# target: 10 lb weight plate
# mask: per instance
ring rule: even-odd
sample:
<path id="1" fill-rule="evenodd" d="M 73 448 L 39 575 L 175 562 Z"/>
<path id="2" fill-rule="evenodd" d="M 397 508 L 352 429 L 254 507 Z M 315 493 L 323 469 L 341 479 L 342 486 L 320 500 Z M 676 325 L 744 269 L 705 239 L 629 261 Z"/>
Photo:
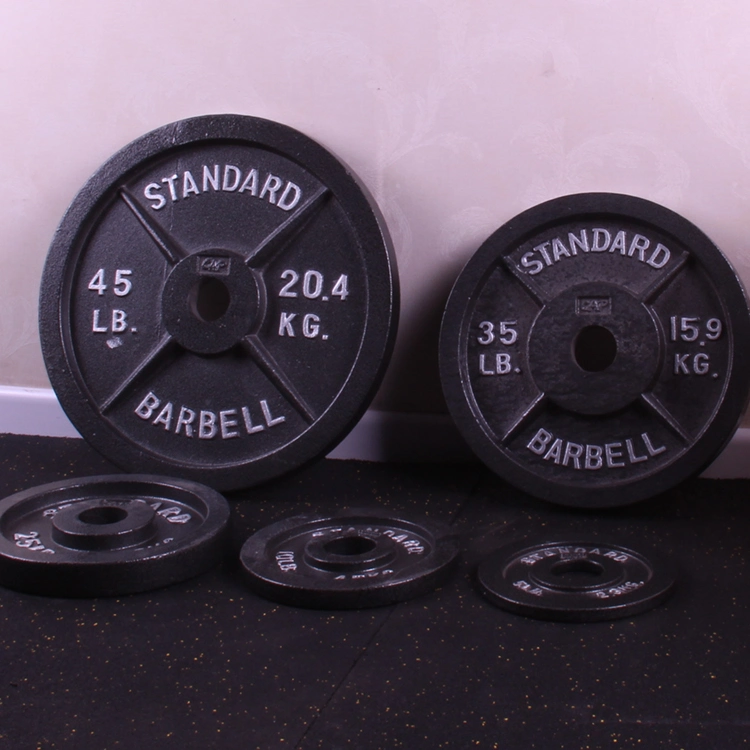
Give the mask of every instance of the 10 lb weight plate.
<path id="1" fill-rule="evenodd" d="M 229 521 L 229 505 L 218 492 L 194 482 L 170 478 L 135 474 L 88 477 L 43 485 L 15 494 L 0 501 L 0 585 L 26 592 L 54 596 L 113 596 L 149 590 L 188 579 L 212 567 L 220 561 Z"/>
<path id="2" fill-rule="evenodd" d="M 521 488 L 544 499 L 570 505 L 597 507 L 621 505 L 657 494 L 706 466 L 732 436 L 746 405 L 750 380 L 750 317 L 742 286 L 727 260 L 703 233 L 676 213 L 643 199 L 611 194 L 581 194 L 556 199 L 522 213 L 495 232 L 470 260 L 454 285 L 443 318 L 440 347 L 441 380 L 449 409 L 465 439 L 490 468 Z"/>
<path id="3" fill-rule="evenodd" d="M 665 600 L 674 587 L 674 578 L 663 562 L 621 546 L 595 542 L 549 542 L 533 543 L 528 541 L 502 548 L 479 565 L 477 576 L 482 592 L 491 602 L 504 609 L 534 618 L 566 622 L 589 622 L 629 617 L 653 608 Z"/>
<path id="4" fill-rule="evenodd" d="M 114 462 L 130 470 L 177 473 L 225 490 L 249 486 L 289 471 L 329 451 L 361 417 L 381 379 L 395 338 L 398 302 L 396 270 L 386 230 L 375 208 L 349 170 L 318 144 L 287 126 L 250 117 L 227 115 L 194 118 L 165 126 L 131 143 L 105 164 L 79 193 L 61 223 L 50 248 L 40 292 L 40 332 L 47 371 L 62 406 L 82 436 Z"/>
<path id="5" fill-rule="evenodd" d="M 241 563 L 250 589 L 269 599 L 290 605 L 322 609 L 350 609 L 380 606 L 407 600 L 431 591 L 445 579 L 458 555 L 458 541 L 443 524 L 392 516 L 380 515 L 376 512 L 352 510 L 329 515 L 306 514 L 283 520 L 258 531 L 246 541 L 241 551 Z"/>

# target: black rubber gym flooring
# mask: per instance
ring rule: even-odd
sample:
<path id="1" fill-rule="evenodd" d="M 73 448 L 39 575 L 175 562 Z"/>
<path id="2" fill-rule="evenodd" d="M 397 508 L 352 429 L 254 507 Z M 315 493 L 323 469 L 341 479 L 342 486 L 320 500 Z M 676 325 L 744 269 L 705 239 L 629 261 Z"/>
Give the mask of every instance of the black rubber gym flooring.
<path id="1" fill-rule="evenodd" d="M 656 499 L 610 512 L 571 511 L 537 501 L 511 488 L 478 465 L 405 465 L 323 460 L 299 473 L 257 489 L 231 495 L 234 539 L 222 566 L 196 579 L 161 590 L 114 599 L 47 599 L 0 589 L 0 747 L 17 748 L 359 748 L 735 748 L 750 744 L 749 570 L 750 524 L 749 481 L 693 480 Z M 385 608 L 346 612 L 302 610 L 265 601 L 244 588 L 236 556 L 244 539 L 265 524 L 304 511 L 322 512 L 347 506 L 376 507 L 425 515 L 451 523 L 462 537 L 462 562 L 443 588 L 420 598 Z M 659 608 L 630 619 L 588 624 L 554 624 L 507 613 L 482 600 L 471 579 L 475 564 L 499 546 L 531 535 L 554 539 L 601 536 L 614 541 L 657 549 L 678 568 L 676 593 Z M 0 495 L 6 495 L 47 481 L 118 471 L 80 440 L 4 436 L 0 438 Z"/>

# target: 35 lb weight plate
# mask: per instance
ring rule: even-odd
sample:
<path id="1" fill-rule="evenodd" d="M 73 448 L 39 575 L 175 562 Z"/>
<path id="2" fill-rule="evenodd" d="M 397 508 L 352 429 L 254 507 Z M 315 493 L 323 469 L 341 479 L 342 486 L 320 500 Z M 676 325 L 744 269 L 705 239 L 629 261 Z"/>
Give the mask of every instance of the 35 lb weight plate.
<path id="1" fill-rule="evenodd" d="M 570 505 L 600 507 L 625 504 L 657 494 L 706 466 L 730 439 L 746 406 L 750 379 L 750 317 L 742 286 L 727 260 L 702 232 L 676 213 L 643 199 L 613 194 L 582 194 L 555 199 L 522 213 L 495 232 L 470 259 L 453 287 L 443 318 L 440 347 L 441 378 L 449 409 L 465 439 L 490 468 L 521 488 L 544 499 Z"/>
<path id="2" fill-rule="evenodd" d="M 538 619 L 571 622 L 588 622 L 629 617 L 653 608 L 665 600 L 674 587 L 674 578 L 663 562 L 619 545 L 578 541 L 562 542 L 522 543 L 506 547 L 493 554 L 478 567 L 477 576 L 482 592 L 491 602 L 504 609 Z"/>
<path id="3" fill-rule="evenodd" d="M 191 578 L 220 562 L 229 521 L 228 503 L 219 493 L 195 482 L 156 476 L 135 475 L 90 477 L 43 485 L 15 494 L 0 501 L 0 585 L 31 593 L 55 596 L 113 596 L 149 590 Z"/>
<path id="4" fill-rule="evenodd" d="M 76 197 L 52 241 L 42 281 L 40 301 L 41 340 L 48 373 L 62 406 L 82 436 L 113 461 L 130 470 L 178 473 L 222 489 L 246 487 L 279 475 L 329 451 L 362 415 L 381 379 L 394 341 L 397 315 L 397 278 L 386 230 L 375 207 L 348 169 L 317 143 L 287 126 L 250 117 L 226 115 L 200 117 L 167 125 L 131 143 L 105 164 Z"/>
<path id="5" fill-rule="evenodd" d="M 347 511 L 330 515 L 305 514 L 287 519 L 260 530 L 248 539 L 241 550 L 241 561 L 248 585 L 257 593 L 271 600 L 291 605 L 321 609 L 353 609 L 386 605 L 413 598 L 431 591 L 445 579 L 458 555 L 458 543 L 447 527 L 435 522 L 379 515 L 370 511 Z"/>

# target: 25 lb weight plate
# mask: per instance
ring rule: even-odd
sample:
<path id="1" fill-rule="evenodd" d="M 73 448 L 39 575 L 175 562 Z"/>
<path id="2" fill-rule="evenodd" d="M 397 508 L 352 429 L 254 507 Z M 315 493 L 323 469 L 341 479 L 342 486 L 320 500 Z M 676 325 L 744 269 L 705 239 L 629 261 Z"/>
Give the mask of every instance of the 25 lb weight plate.
<path id="1" fill-rule="evenodd" d="M 445 579 L 458 555 L 458 541 L 443 524 L 384 515 L 362 510 L 328 515 L 304 514 L 281 521 L 258 531 L 246 541 L 241 551 L 241 561 L 248 585 L 258 594 L 277 602 L 316 609 L 353 609 L 386 605 L 413 598 L 431 591 Z"/>
<path id="2" fill-rule="evenodd" d="M 31 593 L 55 596 L 113 596 L 149 590 L 188 579 L 212 567 L 220 561 L 229 521 L 228 503 L 218 492 L 194 482 L 170 478 L 135 474 L 90 477 L 43 485 L 15 494 L 0 501 L 0 585 Z"/>
<path id="3" fill-rule="evenodd" d="M 588 622 L 629 617 L 648 610 L 663 602 L 672 591 L 674 579 L 664 563 L 622 546 L 593 542 L 553 542 L 533 543 L 527 542 L 502 548 L 479 565 L 477 576 L 482 592 L 491 602 L 504 609 L 533 618 L 569 622 Z"/>
<path id="4" fill-rule="evenodd" d="M 470 260 L 454 285 L 443 318 L 440 347 L 441 378 L 449 409 L 465 439 L 488 466 L 517 486 L 544 499 L 569 505 L 598 507 L 622 505 L 657 494 L 703 468 L 731 438 L 746 405 L 750 380 L 750 317 L 742 286 L 727 260 L 703 233 L 676 213 L 643 199 L 613 194 L 582 194 L 555 199 L 522 213 L 495 232 Z"/>
<path id="5" fill-rule="evenodd" d="M 62 406 L 82 436 L 114 462 L 131 470 L 181 474 L 222 489 L 250 486 L 286 472 L 329 451 L 347 433 L 364 411 L 381 379 L 396 334 L 397 278 L 386 230 L 375 208 L 349 170 L 317 143 L 286 126 L 250 117 L 226 115 L 200 117 L 167 125 L 131 143 L 105 164 L 76 197 L 52 241 L 42 281 L 40 303 L 41 340 L 48 374 Z"/>

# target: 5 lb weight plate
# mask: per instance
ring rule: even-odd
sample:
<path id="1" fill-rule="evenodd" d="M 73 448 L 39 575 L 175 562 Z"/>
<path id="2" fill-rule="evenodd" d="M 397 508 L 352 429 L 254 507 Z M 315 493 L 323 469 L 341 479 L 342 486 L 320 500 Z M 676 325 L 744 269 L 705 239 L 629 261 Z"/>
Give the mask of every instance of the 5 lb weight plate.
<path id="1" fill-rule="evenodd" d="M 229 505 L 218 492 L 194 482 L 170 478 L 135 474 L 90 477 L 43 485 L 15 494 L 0 501 L 0 585 L 31 593 L 55 596 L 113 596 L 149 590 L 191 578 L 220 562 L 229 521 Z"/>
<path id="2" fill-rule="evenodd" d="M 648 610 L 663 602 L 672 591 L 674 580 L 664 563 L 622 546 L 593 542 L 556 542 L 532 543 L 526 542 L 501 549 L 479 565 L 477 576 L 482 592 L 491 602 L 504 609 L 534 618 L 568 622 L 588 622 L 629 617 Z"/>
<path id="3" fill-rule="evenodd" d="M 326 453 L 341 440 L 365 410 L 382 377 L 395 336 L 398 303 L 396 270 L 386 230 L 375 207 L 348 169 L 316 142 L 284 125 L 245 116 L 204 116 L 167 125 L 131 143 L 104 165 L 76 197 L 56 233 L 49 252 L 40 292 L 40 333 L 47 371 L 61 404 L 77 429 L 92 445 L 125 469 L 183 475 L 222 489 L 244 488 L 279 475 Z"/>
<path id="4" fill-rule="evenodd" d="M 241 561 L 249 587 L 266 598 L 282 603 L 319 609 L 353 609 L 386 605 L 413 598 L 431 591 L 445 579 L 458 555 L 458 541 L 443 524 L 389 516 L 363 510 L 329 515 L 306 514 L 290 518 L 262 529 L 248 539 L 241 550 Z"/>
<path id="5" fill-rule="evenodd" d="M 454 285 L 443 318 L 440 347 L 441 380 L 449 409 L 465 439 L 488 466 L 515 485 L 544 499 L 568 505 L 598 507 L 622 505 L 655 495 L 705 467 L 731 438 L 746 405 L 750 380 L 750 314 L 741 284 L 725 257 L 700 230 L 674 212 L 643 199 L 613 194 L 582 194 L 555 199 L 522 213 L 495 232 L 470 259 Z"/>

